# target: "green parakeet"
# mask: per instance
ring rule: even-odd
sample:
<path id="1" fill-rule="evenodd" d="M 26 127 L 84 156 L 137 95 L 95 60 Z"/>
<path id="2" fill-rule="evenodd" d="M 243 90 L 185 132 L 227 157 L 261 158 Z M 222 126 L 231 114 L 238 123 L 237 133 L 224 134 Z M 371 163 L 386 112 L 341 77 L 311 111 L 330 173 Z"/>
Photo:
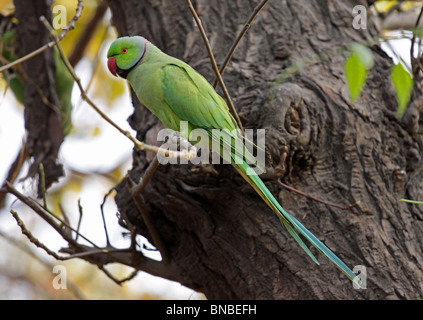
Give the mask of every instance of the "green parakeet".
<path id="1" fill-rule="evenodd" d="M 234 147 L 235 142 L 244 138 L 235 132 L 238 127 L 230 113 L 224 100 L 216 92 L 206 79 L 187 64 L 164 53 L 145 38 L 139 36 L 118 38 L 111 45 L 107 54 L 109 71 L 114 75 L 127 79 L 141 102 L 156 116 L 160 119 L 165 127 L 180 132 L 180 121 L 187 121 L 189 128 L 185 138 L 189 139 L 189 132 L 199 127 L 208 133 L 210 147 L 216 138 L 221 147 L 213 150 L 223 156 L 223 149 L 229 153 L 231 159 L 227 159 L 242 176 L 255 190 L 272 210 L 277 214 L 283 224 L 305 252 L 309 255 L 314 262 L 319 263 L 300 237 L 300 235 L 306 239 L 352 280 L 355 278 L 355 274 L 329 249 L 295 218 L 285 211 L 255 172 L 241 155 L 237 153 Z M 219 129 L 229 134 L 231 139 L 220 139 L 213 134 L 213 129 Z"/>

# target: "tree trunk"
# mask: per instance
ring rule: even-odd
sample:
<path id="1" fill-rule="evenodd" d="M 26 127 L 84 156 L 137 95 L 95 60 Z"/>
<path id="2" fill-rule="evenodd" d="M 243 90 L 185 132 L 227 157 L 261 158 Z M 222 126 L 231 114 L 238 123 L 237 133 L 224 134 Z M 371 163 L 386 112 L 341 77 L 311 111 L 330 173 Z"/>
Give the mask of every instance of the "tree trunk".
<path id="1" fill-rule="evenodd" d="M 49 49 L 27 61 L 23 62 L 23 83 L 25 90 L 24 100 L 25 108 L 24 116 L 27 135 L 26 149 L 32 160 L 29 170 L 28 176 L 34 177 L 38 175 L 40 163 L 44 165 L 45 179 L 45 187 L 48 188 L 64 174 L 62 165 L 57 162 L 58 152 L 64 138 L 60 115 L 59 100 L 55 89 L 53 49 Z M 21 55 L 23 56 L 41 47 L 51 40 L 47 30 L 39 19 L 42 15 L 50 20 L 51 14 L 51 1 L 41 0 L 31 1 L 15 0 L 16 12 L 16 18 L 21 22 L 16 26 L 20 40 Z M 39 195 L 41 190 L 39 185 Z"/>
<path id="2" fill-rule="evenodd" d="M 361 4 L 367 6 L 366 1 L 332 1 L 326 0 L 292 1 L 275 0 L 267 2 L 240 45 L 223 76 L 245 128 L 266 128 L 266 148 L 272 158 L 266 184 L 288 212 L 295 216 L 349 266 L 363 265 L 367 272 L 367 289 L 355 290 L 350 281 L 324 257 L 316 252 L 321 265 L 315 265 L 283 227 L 276 216 L 246 182 L 229 165 L 215 165 L 214 170 L 190 165 L 168 165 L 160 167 L 143 193 L 147 208 L 154 218 L 174 262 L 181 270 L 182 284 L 204 293 L 210 299 L 421 299 L 423 283 L 422 261 L 423 207 L 399 202 L 400 198 L 422 199 L 422 141 L 419 127 L 413 127 L 395 118 L 396 100 L 389 78 L 390 58 L 376 46 L 371 47 L 376 62 L 360 98 L 356 103 L 350 102 L 343 74 L 343 65 L 348 52 L 341 49 L 352 42 L 376 39 L 377 31 L 370 20 L 366 30 L 355 30 L 352 26 L 354 5 Z M 119 35 L 143 35 L 164 51 L 189 63 L 212 82 L 214 78 L 209 59 L 199 32 L 184 1 L 147 0 L 108 0 Z M 208 35 L 218 63 L 222 63 L 236 36 L 260 1 L 197 0 L 194 4 Z M 161 123 L 134 98 L 135 113 L 130 120 L 140 140 L 153 144 Z M 116 199 L 119 209 L 137 228 L 138 233 L 151 238 L 123 182 L 119 187 Z M 346 211 L 321 203 L 280 187 L 277 182 L 278 177 L 285 183 L 318 198 L 344 206 L 360 201 L 356 207 Z M 137 181 L 148 165 L 151 155 L 140 152 L 135 154 L 130 176 Z M 286 77 L 287 67 L 318 57 L 323 59 L 304 66 L 294 75 Z"/>

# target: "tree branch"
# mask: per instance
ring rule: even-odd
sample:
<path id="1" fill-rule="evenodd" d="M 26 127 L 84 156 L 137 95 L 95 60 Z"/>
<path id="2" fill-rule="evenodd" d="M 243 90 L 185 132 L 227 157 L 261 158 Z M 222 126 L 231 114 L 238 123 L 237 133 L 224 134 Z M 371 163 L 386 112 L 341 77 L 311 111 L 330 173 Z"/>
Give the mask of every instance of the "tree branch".
<path id="1" fill-rule="evenodd" d="M 48 254 L 58 260 L 66 260 L 69 258 L 60 256 L 59 255 L 48 248 L 42 243 L 34 236 L 32 234 L 26 227 L 24 223 L 20 218 L 17 212 L 13 210 L 10 210 L 10 212 L 14 218 L 16 220 L 17 224 L 21 230 L 22 234 L 26 236 L 28 240 L 36 246 L 42 249 Z"/>
<path id="2" fill-rule="evenodd" d="M 68 258 L 61 256 L 50 250 L 37 239 L 31 233 L 26 227 L 16 212 L 12 210 L 11 212 L 18 224 L 22 232 L 32 243 L 41 248 L 50 255 L 59 260 L 67 260 L 75 258 L 81 258 L 91 263 L 96 265 L 115 282 L 117 280 L 106 271 L 103 266 L 109 263 L 116 262 L 124 264 L 138 270 L 147 272 L 154 275 L 177 281 L 181 281 L 182 277 L 179 268 L 171 261 L 164 263 L 160 261 L 153 260 L 143 255 L 135 249 L 134 243 L 131 243 L 130 249 L 117 249 L 110 246 L 103 248 L 96 245 L 86 237 L 44 208 L 34 200 L 25 196 L 15 189 L 11 184 L 6 181 L 4 188 L 33 210 L 60 234 L 64 240 L 68 242 L 69 248 L 61 248 L 60 252 L 69 254 Z M 92 246 L 83 245 L 74 240 L 64 228 L 75 232 Z M 60 221 L 61 224 L 56 223 L 55 219 Z"/>

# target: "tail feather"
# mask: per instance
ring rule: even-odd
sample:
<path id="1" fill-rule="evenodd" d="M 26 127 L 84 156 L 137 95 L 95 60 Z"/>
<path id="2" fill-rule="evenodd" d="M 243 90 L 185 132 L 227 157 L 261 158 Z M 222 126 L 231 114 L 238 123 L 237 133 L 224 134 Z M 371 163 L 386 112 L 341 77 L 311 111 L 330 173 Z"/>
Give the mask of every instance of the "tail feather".
<path id="1" fill-rule="evenodd" d="M 238 156 L 232 153 L 232 164 L 241 175 L 256 191 L 268 205 L 278 216 L 282 223 L 293 237 L 316 264 L 320 264 L 319 263 L 300 237 L 299 234 L 309 241 L 317 250 L 323 254 L 351 280 L 355 281 L 356 275 L 328 248 L 295 218 L 285 211 L 268 189 L 263 182 L 250 166 L 246 162 L 239 159 Z"/>

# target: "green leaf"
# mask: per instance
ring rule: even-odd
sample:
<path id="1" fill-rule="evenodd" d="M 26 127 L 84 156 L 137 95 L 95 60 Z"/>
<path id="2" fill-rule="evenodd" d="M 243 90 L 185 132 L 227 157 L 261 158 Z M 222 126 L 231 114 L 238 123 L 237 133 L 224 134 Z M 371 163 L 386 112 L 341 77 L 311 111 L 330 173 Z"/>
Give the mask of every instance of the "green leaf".
<path id="1" fill-rule="evenodd" d="M 363 86 L 366 80 L 367 74 L 367 69 L 360 59 L 357 53 L 352 52 L 345 63 L 345 73 L 347 84 L 349 91 L 351 100 L 356 101 L 360 94 Z"/>
<path id="2" fill-rule="evenodd" d="M 398 104 L 398 108 L 397 113 L 398 117 L 402 117 L 407 107 L 410 100 L 412 89 L 413 91 L 414 82 L 410 74 L 406 71 L 401 63 L 400 63 L 392 67 L 391 72 L 391 80 L 394 85 L 396 93 Z"/>
<path id="3" fill-rule="evenodd" d="M 358 57 L 363 65 L 365 66 L 367 70 L 370 70 L 374 65 L 374 60 L 372 52 L 368 47 L 359 43 L 354 43 L 349 46 L 349 48 L 351 53 L 355 53 Z"/>
<path id="4" fill-rule="evenodd" d="M 347 84 L 349 91 L 351 100 L 356 101 L 360 94 L 363 86 L 366 80 L 368 70 L 374 66 L 374 60 L 373 55 L 370 49 L 364 45 L 357 43 L 355 43 L 351 45 L 350 44 L 349 49 L 351 53 L 344 65 Z"/>

